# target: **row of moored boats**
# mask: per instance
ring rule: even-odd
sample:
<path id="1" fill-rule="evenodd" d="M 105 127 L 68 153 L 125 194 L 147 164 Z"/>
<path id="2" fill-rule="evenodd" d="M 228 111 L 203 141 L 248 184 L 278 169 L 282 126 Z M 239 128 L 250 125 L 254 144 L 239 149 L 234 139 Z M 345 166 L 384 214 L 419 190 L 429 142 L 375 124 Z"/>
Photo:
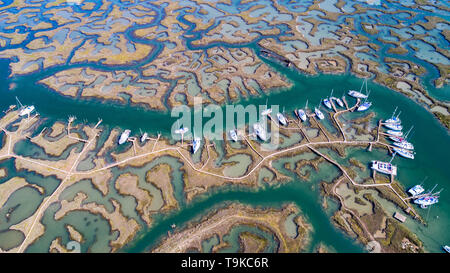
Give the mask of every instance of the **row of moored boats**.
<path id="1" fill-rule="evenodd" d="M 383 122 L 383 126 L 388 129 L 385 133 L 387 134 L 388 139 L 392 141 L 393 148 L 394 154 L 397 154 L 405 158 L 414 159 L 415 152 L 414 151 L 414 145 L 407 141 L 408 136 L 413 128 L 412 126 L 409 131 L 405 134 L 403 134 L 403 127 L 400 120 L 399 116 L 401 112 L 399 112 L 396 117 L 395 115 L 397 108 L 396 108 L 393 113 L 391 117 Z"/>

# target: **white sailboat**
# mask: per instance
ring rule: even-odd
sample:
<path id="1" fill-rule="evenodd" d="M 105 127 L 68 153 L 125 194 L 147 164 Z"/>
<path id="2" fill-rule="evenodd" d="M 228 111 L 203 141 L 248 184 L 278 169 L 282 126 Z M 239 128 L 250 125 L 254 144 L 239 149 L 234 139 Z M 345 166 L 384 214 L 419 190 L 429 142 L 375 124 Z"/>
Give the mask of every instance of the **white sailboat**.
<path id="1" fill-rule="evenodd" d="M 319 119 L 320 120 L 324 119 L 324 115 L 320 110 L 320 105 L 319 103 L 319 108 L 315 107 L 315 110 L 314 111 L 316 115 Z"/>
<path id="2" fill-rule="evenodd" d="M 147 140 L 148 136 L 147 132 L 146 134 L 145 132 L 141 137 L 140 141 L 143 143 Z"/>
<path id="3" fill-rule="evenodd" d="M 268 140 L 267 139 L 267 135 L 264 127 L 259 123 L 255 123 L 253 126 L 254 131 L 259 138 L 264 141 Z"/>
<path id="4" fill-rule="evenodd" d="M 343 101 L 339 98 L 335 97 L 331 97 L 331 100 L 333 100 L 337 102 L 337 103 L 340 107 L 344 107 L 344 105 Z"/>
<path id="5" fill-rule="evenodd" d="M 400 118 L 399 120 L 399 115 L 401 114 L 401 110 L 397 116 L 394 116 L 398 107 L 396 107 L 390 119 L 385 120 L 384 123 L 400 124 L 401 122 Z"/>
<path id="6" fill-rule="evenodd" d="M 237 142 L 238 140 L 237 133 L 235 129 L 233 129 L 229 131 L 229 134 L 231 138 L 234 142 Z"/>
<path id="7" fill-rule="evenodd" d="M 267 108 L 267 98 L 266 100 L 266 109 L 260 113 L 262 114 L 260 115 L 264 116 L 268 115 L 272 113 L 272 109 L 271 108 Z"/>
<path id="8" fill-rule="evenodd" d="M 328 108 L 331 110 L 332 108 L 331 103 L 329 99 L 330 98 L 326 98 L 323 100 L 323 104 Z"/>
<path id="9" fill-rule="evenodd" d="M 328 97 L 323 100 L 323 104 L 329 109 L 332 110 L 331 99 L 329 99 Z M 333 88 L 330 95 L 331 98 L 333 93 Z"/>
<path id="10" fill-rule="evenodd" d="M 433 196 L 427 196 L 419 198 L 414 200 L 414 203 L 419 205 L 424 209 L 431 205 L 435 204 L 439 202 L 439 196 L 435 195 L 431 195 Z"/>
<path id="11" fill-rule="evenodd" d="M 401 156 L 405 158 L 412 159 L 414 159 L 414 153 L 405 149 L 397 147 L 394 147 L 393 150 Z"/>
<path id="12" fill-rule="evenodd" d="M 364 111 L 365 111 L 371 107 L 372 103 L 373 102 L 369 102 L 365 101 L 364 103 L 359 106 L 358 105 L 357 111 L 361 112 Z"/>
<path id="13" fill-rule="evenodd" d="M 307 109 L 308 101 L 308 100 L 306 101 L 305 110 L 301 109 L 298 109 L 296 113 L 297 113 L 298 117 L 304 122 L 307 120 L 306 109 Z"/>
<path id="14" fill-rule="evenodd" d="M 194 137 L 192 145 L 192 152 L 195 154 L 198 150 L 200 147 L 201 142 L 200 138 L 196 137 Z"/>
<path id="15" fill-rule="evenodd" d="M 387 130 L 386 133 L 393 136 L 401 137 L 403 135 L 402 131 Z"/>
<path id="16" fill-rule="evenodd" d="M 176 129 L 174 132 L 178 134 L 184 134 L 188 132 L 188 128 L 184 127 L 182 128 Z"/>
<path id="17" fill-rule="evenodd" d="M 174 133 L 183 135 L 188 132 L 188 128 L 184 127 L 180 127 L 179 122 L 178 120 L 177 122 L 177 128 L 179 129 L 174 130 Z"/>
<path id="18" fill-rule="evenodd" d="M 348 95 L 352 96 L 353 97 L 363 99 L 367 98 L 367 95 L 366 95 L 362 93 L 361 92 L 364 85 L 365 83 L 367 86 L 367 79 L 364 79 L 364 80 L 359 92 L 354 90 L 350 90 L 348 91 Z"/>
<path id="19" fill-rule="evenodd" d="M 287 125 L 287 121 L 285 117 L 282 113 L 277 113 L 277 118 L 280 123 L 285 126 Z"/>
<path id="20" fill-rule="evenodd" d="M 23 106 L 20 101 L 17 97 L 16 95 L 16 99 L 20 106 L 20 110 L 21 109 L 19 113 L 19 116 L 23 117 L 24 116 L 29 116 L 35 109 L 35 107 L 33 105 L 29 106 Z"/>
<path id="21" fill-rule="evenodd" d="M 394 145 L 401 148 L 408 150 L 414 150 L 414 148 L 413 144 L 410 143 L 406 141 L 401 141 L 403 142 L 394 142 L 393 145 Z"/>
<path id="22" fill-rule="evenodd" d="M 368 98 L 370 94 L 370 90 L 368 93 L 367 90 L 367 83 L 366 86 L 366 96 L 367 96 L 364 101 L 359 107 L 358 105 L 357 111 L 362 112 L 360 111 L 365 111 L 371 107 L 372 103 L 367 101 Z"/>
<path id="23" fill-rule="evenodd" d="M 297 114 L 302 121 L 305 122 L 307 120 L 307 116 L 304 110 L 302 109 L 298 109 L 297 112 Z"/>
<path id="24" fill-rule="evenodd" d="M 406 140 L 402 137 L 392 136 L 391 136 L 389 138 L 394 141 L 397 142 L 402 142 Z"/>
<path id="25" fill-rule="evenodd" d="M 385 127 L 390 129 L 393 130 L 397 131 L 401 131 L 403 128 L 400 124 L 392 123 L 384 123 L 384 125 Z"/>
<path id="26" fill-rule="evenodd" d="M 126 129 L 121 135 L 119 139 L 118 144 L 120 145 L 126 142 L 128 139 L 131 132 L 130 130 Z"/>

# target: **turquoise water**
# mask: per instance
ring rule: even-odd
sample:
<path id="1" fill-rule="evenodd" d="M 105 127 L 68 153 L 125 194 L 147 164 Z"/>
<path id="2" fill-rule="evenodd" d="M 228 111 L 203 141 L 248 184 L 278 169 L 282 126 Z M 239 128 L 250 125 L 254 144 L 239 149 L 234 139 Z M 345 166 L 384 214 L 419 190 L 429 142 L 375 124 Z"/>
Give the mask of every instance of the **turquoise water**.
<path id="1" fill-rule="evenodd" d="M 331 165 L 323 163 L 318 174 L 312 169 L 310 182 L 301 181 L 294 175 L 288 172 L 293 178 L 293 182 L 277 187 L 264 186 L 254 191 L 236 187 L 223 187 L 185 204 L 180 172 L 176 172 L 174 187 L 176 200 L 181 204 L 180 209 L 165 215 L 156 215 L 155 225 L 150 229 L 144 228 L 138 235 L 123 251 L 136 252 L 145 251 L 156 245 L 175 222 L 179 228 L 193 220 L 232 201 L 254 206 L 279 207 L 287 202 L 294 202 L 300 207 L 307 220 L 313 225 L 312 243 L 307 251 L 312 251 L 321 242 L 339 252 L 362 252 L 363 248 L 331 224 L 329 217 L 338 206 L 332 205 L 326 212 L 322 208 L 317 185 L 321 179 L 329 181 L 338 173 Z M 105 103 L 96 99 L 75 99 L 62 96 L 36 83 L 37 81 L 64 69 L 76 67 L 93 67 L 109 71 L 117 69 L 132 69 L 148 63 L 158 56 L 164 45 L 155 39 L 151 41 L 133 36 L 133 30 L 157 25 L 164 14 L 162 8 L 147 4 L 157 13 L 155 21 L 146 25 L 134 25 L 124 33 L 132 41 L 153 45 L 155 49 L 143 60 L 130 66 L 110 67 L 95 63 L 65 65 L 40 71 L 30 75 L 8 78 L 8 61 L 0 60 L 0 109 L 4 110 L 19 97 L 24 104 L 34 104 L 44 120 L 34 133 L 56 121 L 66 121 L 69 115 L 78 116 L 77 122 L 96 123 L 98 118 L 102 118 L 105 131 L 115 128 L 132 130 L 132 134 L 137 135 L 140 129 L 153 136 L 160 132 L 168 138 L 175 118 L 171 118 L 169 112 L 158 112 L 149 110 L 139 105 L 121 104 L 114 102 Z M 389 117 L 396 105 L 402 112 L 402 119 L 405 127 L 416 126 L 410 138 L 416 148 L 416 159 L 412 161 L 396 157 L 393 162 L 399 167 L 398 180 L 407 188 L 429 176 L 425 187 L 429 188 L 437 183 L 446 190 L 442 191 L 440 202 L 429 211 L 419 211 L 430 222 L 426 227 L 409 220 L 405 224 L 420 236 L 428 251 L 439 252 L 442 244 L 449 244 L 450 236 L 446 229 L 450 224 L 450 190 L 448 156 L 450 151 L 448 131 L 439 124 L 432 114 L 402 95 L 379 85 L 369 82 L 373 105 L 371 110 L 376 112 L 376 119 Z M 245 98 L 238 103 L 245 105 L 263 105 L 268 100 L 270 105 L 280 105 L 290 116 L 295 108 L 303 107 L 308 98 L 310 110 L 334 89 L 336 96 L 349 89 L 358 89 L 362 80 L 350 75 L 322 75 L 309 77 L 260 57 L 269 65 L 289 79 L 293 84 L 292 89 L 276 91 L 267 96 Z M 64 243 L 69 239 L 63 224 L 70 223 L 88 239 L 82 246 L 82 251 L 109 251 L 108 240 L 115 239 L 117 234 L 109 234 L 109 224 L 102 218 L 86 212 L 72 212 L 55 224 L 52 218 L 58 206 L 52 205 L 45 213 L 43 220 L 48 232 L 26 251 L 33 252 L 47 251 L 52 240 L 59 235 Z M 20 222 L 32 213 L 42 199 L 52 193 L 60 182 L 54 177 L 43 177 L 34 173 L 14 170 L 14 160 L 0 161 L 0 167 L 8 168 L 10 176 L 20 176 L 26 178 L 29 183 L 41 186 L 45 191 L 43 197 L 33 188 L 27 187 L 17 191 L 0 212 L 0 217 L 4 217 L 7 209 L 17 207 L 11 215 L 12 223 Z M 378 53 L 372 52 L 363 56 L 380 62 L 382 71 L 387 69 L 382 59 L 389 57 L 411 60 L 425 67 L 427 72 L 422 78 L 425 88 L 435 98 L 448 101 L 450 97 L 449 85 L 438 89 L 429 84 L 438 76 L 437 68 L 429 62 L 447 61 L 422 42 L 414 45 L 420 48 L 417 54 L 407 44 L 408 54 L 400 56 L 386 53 L 390 46 L 377 41 L 377 35 L 364 34 L 374 43 L 382 47 Z M 429 15 L 448 18 L 448 13 L 422 10 L 413 18 L 406 20 L 408 14 L 402 13 L 393 18 L 380 11 L 371 10 L 355 18 L 356 33 L 362 33 L 361 22 L 398 25 L 401 20 L 405 27 L 398 31 L 400 35 L 408 35 L 408 31 L 421 34 L 425 30 L 409 26 Z M 73 191 L 82 190 L 89 191 L 89 200 L 103 204 L 109 209 L 113 208 L 106 198 L 113 197 L 125 203 L 123 210 L 127 216 L 139 218 L 134 210 L 135 202 L 132 197 L 120 197 L 111 184 L 109 196 L 103 197 L 84 181 L 65 192 L 72 197 Z M 189 27 L 183 39 L 189 49 L 208 49 L 216 46 L 233 47 L 251 47 L 258 56 L 259 49 L 256 45 L 262 36 L 248 44 L 231 45 L 217 42 L 206 46 L 193 46 L 192 42 L 201 37 L 202 33 L 193 31 L 196 25 L 184 20 L 185 10 L 180 10 L 178 20 Z M 16 153 L 37 158 L 56 160 L 67 157 L 69 149 L 57 158 L 49 157 L 39 148 L 24 141 L 15 147 Z M 0 225 L 0 248 L 11 248 L 20 243 L 23 234 L 5 231 L 11 223 Z M 366 164 L 373 158 L 386 161 L 390 158 L 380 150 L 369 153 L 364 150 L 350 149 L 347 154 Z M 341 16 L 336 22 L 320 18 L 326 21 L 311 40 L 317 44 L 320 37 L 333 36 L 332 32 L 349 16 Z M 234 14 L 250 8 L 254 3 L 242 4 L 234 1 L 230 4 L 216 4 L 219 8 Z M 439 33 L 446 25 L 439 25 L 437 29 L 429 32 L 427 38 L 444 48 L 448 48 L 448 42 Z M 289 11 L 305 12 L 305 6 L 281 1 Z M 213 10 L 207 15 L 202 15 L 196 10 L 194 14 L 205 22 L 221 14 Z M 321 2 L 321 8 L 335 12 L 335 1 Z M 266 24 L 245 25 L 243 21 L 237 29 L 242 30 L 257 27 L 267 28 Z M 400 8 L 399 4 L 390 3 L 383 7 L 377 8 L 390 10 Z M 131 8 L 135 3 L 113 0 L 115 4 Z M 270 7 L 251 13 L 267 12 L 270 19 L 274 10 Z M 384 26 L 379 28 L 381 35 L 387 34 L 392 27 Z M 352 3 L 346 3 L 344 8 L 348 13 L 354 10 Z M 321 11 L 308 13 L 307 17 L 319 18 Z M 55 28 L 55 22 L 39 15 L 40 20 L 48 22 Z M 87 158 L 81 169 L 87 169 L 92 166 Z M 329 119 L 323 121 L 324 125 L 333 132 Z M 282 36 L 286 31 L 285 26 L 278 24 Z M 59 33 L 54 39 L 63 40 L 65 33 Z M 239 175 L 241 171 L 241 166 L 230 171 Z M 92 25 L 86 25 L 82 30 L 90 32 Z M 281 45 L 290 48 L 292 42 L 286 42 Z M 99 11 L 101 5 L 97 4 L 92 11 Z M 184 0 L 183 5 L 188 6 L 194 4 Z M 359 114 L 353 113 L 347 116 L 352 119 Z M 9 89 L 10 82 L 16 84 L 15 88 Z M 143 172 L 134 168 L 128 168 L 134 172 Z M 24 17 L 19 19 L 19 24 L 24 20 L 30 21 Z M 0 183 L 4 183 L 8 178 L 1 178 Z M 79 145 L 74 145 L 71 149 L 79 149 Z M 22 43 L 27 44 L 33 35 Z M 235 239 L 236 230 L 230 238 Z M 6 1 L 2 6 L 8 5 L 10 1 Z M 120 173 L 116 170 L 114 178 Z M 204 247 L 210 248 L 211 242 Z M 360 175 L 367 176 L 367 171 Z M 175 82 L 170 81 L 172 88 Z M 63 14 L 69 18 L 71 14 Z M 313 4 L 309 1 L 305 5 Z"/>
<path id="2" fill-rule="evenodd" d="M 314 227 L 313 246 L 321 241 L 341 252 L 360 252 L 362 248 L 341 232 L 333 227 L 327 215 L 320 206 L 320 200 L 318 190 L 310 191 L 310 185 L 300 182 L 293 182 L 275 189 L 267 188 L 252 193 L 243 189 L 222 190 L 204 196 L 201 201 L 195 201 L 191 204 L 181 207 L 181 210 L 159 219 L 153 229 L 142 231 L 139 235 L 125 250 L 134 252 L 147 250 L 156 243 L 166 232 L 171 224 L 175 223 L 180 226 L 227 201 L 233 200 L 252 205 L 277 206 L 290 201 L 297 203 Z M 377 114 L 376 118 L 388 118 L 396 105 L 401 110 L 403 123 L 407 127 L 414 124 L 415 128 L 410 140 L 415 144 L 417 153 L 415 161 L 411 161 L 397 157 L 393 162 L 400 167 L 398 178 L 405 187 L 412 186 L 424 177 L 429 175 L 429 186 L 439 183 L 441 187 L 448 188 L 447 179 L 450 175 L 446 162 L 450 151 L 449 146 L 444 144 L 450 139 L 448 133 L 429 112 L 400 94 L 376 84 L 369 82 L 369 87 L 373 104 L 372 109 Z M 14 79 L 18 87 L 12 91 L 8 90 L 8 83 L 0 86 L 2 97 L 1 106 L 4 110 L 9 104 L 14 103 L 14 96 L 19 96 L 25 104 L 33 103 L 44 118 L 48 118 L 47 123 L 59 120 L 63 121 L 70 115 L 74 114 L 94 124 L 100 116 L 109 127 L 130 128 L 137 130 L 141 128 L 154 135 L 158 130 L 169 134 L 172 120 L 168 118 L 169 113 L 150 111 L 141 108 L 102 103 L 95 100 L 75 100 L 57 95 L 51 91 L 31 83 L 39 77 L 33 75 Z M 285 108 L 286 113 L 291 113 L 295 108 L 302 107 L 308 98 L 310 107 L 319 104 L 320 99 L 328 95 L 333 87 L 337 95 L 350 88 L 360 87 L 361 80 L 350 75 L 322 75 L 314 77 L 305 76 L 269 61 L 265 60 L 271 66 L 282 73 L 294 83 L 292 89 L 275 92 L 267 97 L 270 105 L 279 105 Z M 425 242 L 428 250 L 439 251 L 441 243 L 450 240 L 449 235 L 443 228 L 450 223 L 448 198 L 450 191 L 443 191 L 440 203 L 431 210 L 428 216 L 430 222 L 427 227 L 417 225 L 412 227 Z M 265 105 L 266 97 L 251 97 L 240 102 L 245 106 L 250 104 Z M 370 153 L 362 152 L 357 157 L 362 156 L 370 158 Z M 378 160 L 388 160 L 387 154 Z M 2 73 L 3 77 L 7 83 L 6 75 Z M 3 72 L 7 64 L 3 63 Z M 138 114 L 139 120 L 133 118 Z M 39 92 L 39 96 L 34 95 Z"/>

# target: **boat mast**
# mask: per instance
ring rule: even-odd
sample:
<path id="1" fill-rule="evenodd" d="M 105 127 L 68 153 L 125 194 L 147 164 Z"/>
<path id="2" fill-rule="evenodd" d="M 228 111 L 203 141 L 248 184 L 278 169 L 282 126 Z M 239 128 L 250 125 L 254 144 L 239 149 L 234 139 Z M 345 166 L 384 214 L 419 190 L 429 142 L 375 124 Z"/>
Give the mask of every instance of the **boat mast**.
<path id="1" fill-rule="evenodd" d="M 365 78 L 362 85 L 360 88 L 359 92 L 360 94 L 364 86 L 364 84 L 366 80 Z"/>
<path id="2" fill-rule="evenodd" d="M 427 176 L 421 181 L 420 186 L 422 186 L 424 182 L 428 179 L 428 176 Z"/>
<path id="3" fill-rule="evenodd" d="M 435 195 L 435 196 L 439 197 L 439 195 L 443 190 L 443 188 L 441 189 L 433 195 Z"/>
<path id="4" fill-rule="evenodd" d="M 368 87 L 367 86 L 367 79 L 365 79 L 366 90 L 366 94 L 368 97 L 367 91 Z"/>
<path id="5" fill-rule="evenodd" d="M 407 138 L 411 131 L 414 127 L 413 125 L 406 134 L 404 138 L 407 139 Z"/>
<path id="6" fill-rule="evenodd" d="M 367 95 L 364 101 L 364 103 L 366 103 L 368 98 L 370 94 L 370 90 L 368 94 L 366 92 Z"/>
<path id="7" fill-rule="evenodd" d="M 434 190 L 437 186 L 439 184 L 435 184 L 435 185 L 428 193 L 430 196 Z"/>
<path id="8" fill-rule="evenodd" d="M 21 109 L 22 108 L 24 107 L 21 103 L 17 96 L 15 97 L 17 102 L 19 103 Z"/>
<path id="9" fill-rule="evenodd" d="M 390 161 L 389 162 L 390 165 L 391 163 L 395 157 L 397 153 L 398 152 L 394 152 Z"/>
<path id="10" fill-rule="evenodd" d="M 396 106 L 394 112 L 392 114 L 391 119 L 393 119 L 396 112 L 398 108 L 398 106 Z"/>
<path id="11" fill-rule="evenodd" d="M 396 117 L 398 120 L 399 115 L 400 117 L 401 112 L 400 110 L 399 113 Z"/>
<path id="12" fill-rule="evenodd" d="M 308 109 L 308 99 L 307 99 L 305 107 L 305 110 Z"/>

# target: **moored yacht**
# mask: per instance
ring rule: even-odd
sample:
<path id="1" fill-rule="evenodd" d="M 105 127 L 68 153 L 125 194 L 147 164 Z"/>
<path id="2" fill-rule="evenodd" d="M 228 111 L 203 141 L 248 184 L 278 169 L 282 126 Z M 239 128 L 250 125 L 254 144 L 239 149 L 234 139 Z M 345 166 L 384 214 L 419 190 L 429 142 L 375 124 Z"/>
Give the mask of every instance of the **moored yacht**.
<path id="1" fill-rule="evenodd" d="M 366 85 L 366 93 L 367 95 L 364 101 L 361 105 L 357 107 L 357 111 L 362 112 L 360 111 L 365 111 L 371 107 L 372 103 L 373 102 L 368 102 L 367 99 L 369 96 L 370 92 L 371 91 L 367 92 L 367 83 Z"/>
<path id="2" fill-rule="evenodd" d="M 188 128 L 184 127 L 182 128 L 176 129 L 174 132 L 178 134 L 184 134 L 188 132 Z"/>
<path id="3" fill-rule="evenodd" d="M 424 192 L 426 190 L 420 185 L 415 185 L 415 186 L 409 189 L 408 192 L 409 193 L 413 196 L 416 196 Z"/>
<path id="4" fill-rule="evenodd" d="M 387 123 L 400 124 L 401 122 L 400 118 L 399 120 L 399 115 L 401 114 L 401 110 L 397 116 L 394 116 L 396 112 L 397 108 L 398 107 L 396 107 L 390 119 L 385 120 L 384 123 Z"/>
<path id="5" fill-rule="evenodd" d="M 372 161 L 372 165 L 371 168 L 377 171 L 385 174 L 394 175 L 394 176 L 397 175 L 397 167 L 393 165 L 390 163 L 378 161 Z"/>
<path id="6" fill-rule="evenodd" d="M 298 109 L 297 112 L 298 117 L 304 122 L 307 120 L 307 116 L 304 110 L 302 109 Z"/>
<path id="7" fill-rule="evenodd" d="M 19 114 L 19 116 L 25 116 L 31 114 L 35 109 L 36 108 L 32 105 L 30 106 L 28 106 L 21 110 Z"/>
<path id="8" fill-rule="evenodd" d="M 129 129 L 126 129 L 121 135 L 119 139 L 118 144 L 120 145 L 126 142 L 128 139 L 131 132 Z"/>
<path id="9" fill-rule="evenodd" d="M 326 98 L 323 100 L 323 104 L 328 108 L 331 110 L 332 108 L 331 101 L 328 99 L 330 98 Z"/>
<path id="10" fill-rule="evenodd" d="M 253 126 L 254 131 L 259 138 L 264 141 L 268 140 L 267 139 L 267 135 L 265 130 L 261 124 L 259 123 L 255 123 Z"/>
<path id="11" fill-rule="evenodd" d="M 238 141 L 237 133 L 235 129 L 231 130 L 230 129 L 229 134 L 230 136 L 233 141 L 236 142 Z"/>
<path id="12" fill-rule="evenodd" d="M 331 100 L 333 100 L 337 102 L 337 103 L 340 107 L 344 107 L 344 105 L 343 101 L 339 98 L 335 97 L 331 97 Z"/>
<path id="13" fill-rule="evenodd" d="M 419 205 L 424 209 L 431 205 L 438 203 L 439 199 L 438 200 L 438 196 L 427 196 L 419 198 L 414 200 L 414 203 Z"/>
<path id="14" fill-rule="evenodd" d="M 397 142 L 401 142 L 406 141 L 403 137 L 391 136 L 389 138 L 394 141 Z"/>
<path id="15" fill-rule="evenodd" d="M 148 134 L 146 133 L 144 133 L 141 138 L 142 139 L 140 139 L 143 144 L 146 140 L 148 136 Z"/>
<path id="16" fill-rule="evenodd" d="M 387 130 L 386 133 L 393 136 L 401 137 L 403 134 L 401 131 Z"/>
<path id="17" fill-rule="evenodd" d="M 348 95 L 349 95 L 356 98 L 363 99 L 367 99 L 365 98 L 369 97 L 361 92 L 364 85 L 365 83 L 366 85 L 366 89 L 367 87 L 367 79 L 364 80 L 359 92 L 354 90 L 350 90 L 348 91 Z"/>
<path id="18" fill-rule="evenodd" d="M 21 111 L 19 112 L 19 116 L 25 116 L 31 114 L 35 109 L 35 107 L 33 105 L 24 107 L 16 95 L 16 101 L 19 103 Z"/>
<path id="19" fill-rule="evenodd" d="M 401 141 L 403 142 L 394 142 L 393 145 L 394 145 L 401 148 L 409 150 L 414 150 L 414 146 L 410 143 L 406 141 Z"/>
<path id="20" fill-rule="evenodd" d="M 401 120 L 397 117 L 392 117 L 394 118 L 391 118 L 387 120 L 384 121 L 384 123 L 395 124 L 401 124 Z"/>
<path id="21" fill-rule="evenodd" d="M 287 121 L 285 117 L 282 113 L 277 113 L 277 118 L 280 123 L 285 126 L 287 125 Z"/>
<path id="22" fill-rule="evenodd" d="M 400 124 L 392 123 L 384 123 L 383 125 L 387 128 L 397 131 L 401 131 L 403 128 Z"/>
<path id="23" fill-rule="evenodd" d="M 304 123 L 307 119 L 306 111 L 308 107 L 308 101 L 307 99 L 304 110 L 302 109 L 298 109 L 296 112 L 297 115 Z"/>
<path id="24" fill-rule="evenodd" d="M 272 113 L 272 109 L 271 108 L 267 108 L 267 98 L 266 100 L 266 109 L 260 113 L 262 114 L 260 115 L 264 116 L 268 115 Z"/>
<path id="25" fill-rule="evenodd" d="M 272 109 L 270 108 L 268 109 L 267 109 L 261 112 L 261 115 L 265 116 L 263 115 L 267 115 L 271 113 L 272 113 Z"/>
<path id="26" fill-rule="evenodd" d="M 316 107 L 315 109 L 315 113 L 317 117 L 321 120 L 324 119 L 324 115 L 320 110 L 320 109 Z"/>
<path id="27" fill-rule="evenodd" d="M 406 158 L 413 159 L 414 159 L 414 153 L 405 149 L 396 147 L 394 147 L 393 150 L 401 156 Z"/>
<path id="28" fill-rule="evenodd" d="M 367 95 L 366 95 L 354 90 L 349 90 L 348 93 L 348 95 L 356 98 L 360 98 L 364 99 L 367 98 Z"/>
<path id="29" fill-rule="evenodd" d="M 369 109 L 372 104 L 371 102 L 366 102 L 368 101 L 365 102 L 359 106 L 358 105 L 357 111 L 362 112 L 360 111 L 364 111 L 368 109 Z"/>
<path id="30" fill-rule="evenodd" d="M 201 142 L 200 138 L 196 137 L 194 137 L 192 144 L 192 152 L 195 154 L 198 150 L 200 147 Z"/>

